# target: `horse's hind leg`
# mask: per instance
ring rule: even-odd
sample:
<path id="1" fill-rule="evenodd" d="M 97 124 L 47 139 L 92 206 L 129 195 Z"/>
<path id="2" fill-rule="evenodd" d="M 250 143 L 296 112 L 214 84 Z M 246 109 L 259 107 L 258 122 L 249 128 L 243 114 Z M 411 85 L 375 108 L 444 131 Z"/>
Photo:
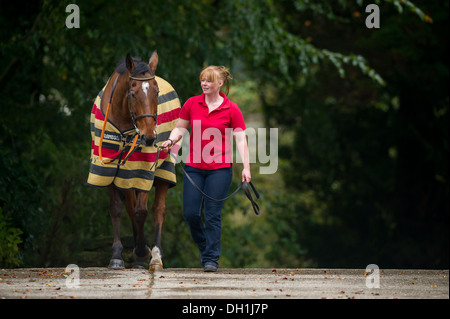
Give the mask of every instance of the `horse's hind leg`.
<path id="1" fill-rule="evenodd" d="M 154 271 L 156 269 L 163 269 L 162 257 L 161 238 L 162 232 L 162 228 L 165 218 L 165 213 L 166 209 L 165 204 L 165 200 L 169 186 L 168 183 L 158 179 L 155 179 L 154 183 L 155 189 L 155 199 L 153 205 L 153 215 L 155 231 L 155 245 L 152 250 L 152 258 L 150 264 L 150 271 Z"/>
<path id="2" fill-rule="evenodd" d="M 108 267 L 114 269 L 124 269 L 124 262 L 122 256 L 123 246 L 120 239 L 120 222 L 122 207 L 122 200 L 118 189 L 112 185 L 109 187 L 110 205 L 110 215 L 112 222 L 113 230 L 113 234 L 112 257 Z"/>

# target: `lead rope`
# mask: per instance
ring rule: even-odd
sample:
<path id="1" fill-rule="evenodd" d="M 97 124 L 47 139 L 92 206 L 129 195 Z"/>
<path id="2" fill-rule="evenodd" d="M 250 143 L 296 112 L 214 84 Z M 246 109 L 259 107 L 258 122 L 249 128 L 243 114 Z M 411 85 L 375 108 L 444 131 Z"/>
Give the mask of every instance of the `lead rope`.
<path id="1" fill-rule="evenodd" d="M 213 201 L 218 202 L 224 201 L 232 197 L 242 188 L 245 194 L 251 203 L 254 211 L 256 215 L 260 215 L 260 210 L 259 206 L 255 201 L 252 196 L 248 185 L 250 185 L 257 199 L 259 199 L 260 196 L 252 182 L 247 183 L 246 181 L 241 182 L 241 183 L 231 194 L 224 198 L 220 199 L 216 199 L 204 193 L 193 180 L 185 170 L 183 166 L 180 165 L 185 175 L 197 191 L 203 196 L 208 199 Z M 169 149 L 169 154 L 176 162 L 176 158 Z M 162 149 L 164 147 L 158 146 L 159 149 Z"/>

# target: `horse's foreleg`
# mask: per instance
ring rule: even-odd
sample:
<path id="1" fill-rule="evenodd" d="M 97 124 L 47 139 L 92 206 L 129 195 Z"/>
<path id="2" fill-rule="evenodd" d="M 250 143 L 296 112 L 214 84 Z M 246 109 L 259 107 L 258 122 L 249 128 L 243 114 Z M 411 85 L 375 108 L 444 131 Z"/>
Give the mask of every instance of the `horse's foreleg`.
<path id="1" fill-rule="evenodd" d="M 136 192 L 133 190 L 128 190 L 130 191 L 125 191 L 126 203 L 126 210 L 131 221 L 133 233 L 134 244 L 136 247 L 137 231 L 137 227 L 136 223 L 134 209 L 135 211 L 136 201 Z"/>
<path id="2" fill-rule="evenodd" d="M 163 268 L 162 257 L 161 239 L 162 235 L 162 229 L 165 218 L 165 213 L 166 209 L 165 204 L 165 200 L 167 193 L 169 185 L 168 183 L 155 179 L 154 185 L 155 187 L 155 199 L 153 205 L 153 215 L 155 231 L 155 245 L 152 251 L 152 258 L 150 264 L 150 271 Z"/>
<path id="3" fill-rule="evenodd" d="M 122 258 L 122 254 L 123 248 L 120 238 L 120 222 L 122 207 L 122 201 L 118 190 L 112 184 L 109 188 L 110 204 L 109 210 L 113 228 L 113 234 L 112 257 L 108 267 L 114 269 L 124 269 L 124 262 Z"/>
<path id="4" fill-rule="evenodd" d="M 134 210 L 134 217 L 136 230 L 134 255 L 135 261 L 135 266 L 140 267 L 147 262 L 150 255 L 150 251 L 146 243 L 144 229 L 145 222 L 148 214 L 147 203 L 148 197 L 148 193 L 138 192 L 136 196 L 136 204 Z"/>

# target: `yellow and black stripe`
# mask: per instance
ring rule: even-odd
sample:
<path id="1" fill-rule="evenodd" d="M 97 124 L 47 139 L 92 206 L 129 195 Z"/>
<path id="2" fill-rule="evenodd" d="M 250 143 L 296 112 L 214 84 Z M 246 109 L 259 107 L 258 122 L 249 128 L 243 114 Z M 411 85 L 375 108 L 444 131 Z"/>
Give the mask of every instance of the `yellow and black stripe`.
<path id="1" fill-rule="evenodd" d="M 112 184 L 121 189 L 133 189 L 145 192 L 149 192 L 152 188 L 154 179 L 158 178 L 167 181 L 171 187 L 176 186 L 175 161 L 168 153 L 158 152 L 155 146 L 146 147 L 141 145 L 131 155 L 124 165 L 117 165 L 125 157 L 129 150 L 135 130 L 134 128 L 122 132 L 111 122 L 107 120 L 102 147 L 102 155 L 105 160 L 114 160 L 110 164 L 105 164 L 100 161 L 98 149 L 105 116 L 101 109 L 101 102 L 106 84 L 96 98 L 92 109 L 90 121 L 92 141 L 90 170 L 87 183 L 93 186 L 104 187 Z M 169 83 L 160 77 L 156 77 L 159 89 L 158 103 L 157 133 L 157 143 L 168 138 L 177 121 L 181 106 L 177 93 Z M 181 146 L 181 140 L 177 143 Z"/>

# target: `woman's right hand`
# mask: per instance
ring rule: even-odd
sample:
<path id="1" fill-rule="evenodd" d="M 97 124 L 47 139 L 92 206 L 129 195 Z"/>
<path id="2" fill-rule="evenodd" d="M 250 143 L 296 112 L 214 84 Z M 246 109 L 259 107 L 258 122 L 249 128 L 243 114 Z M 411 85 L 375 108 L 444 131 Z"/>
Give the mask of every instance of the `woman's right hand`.
<path id="1" fill-rule="evenodd" d="M 162 150 L 165 152 L 169 152 L 170 149 L 173 145 L 174 144 L 172 140 L 171 139 L 167 139 L 169 140 L 164 141 L 161 145 Z"/>

